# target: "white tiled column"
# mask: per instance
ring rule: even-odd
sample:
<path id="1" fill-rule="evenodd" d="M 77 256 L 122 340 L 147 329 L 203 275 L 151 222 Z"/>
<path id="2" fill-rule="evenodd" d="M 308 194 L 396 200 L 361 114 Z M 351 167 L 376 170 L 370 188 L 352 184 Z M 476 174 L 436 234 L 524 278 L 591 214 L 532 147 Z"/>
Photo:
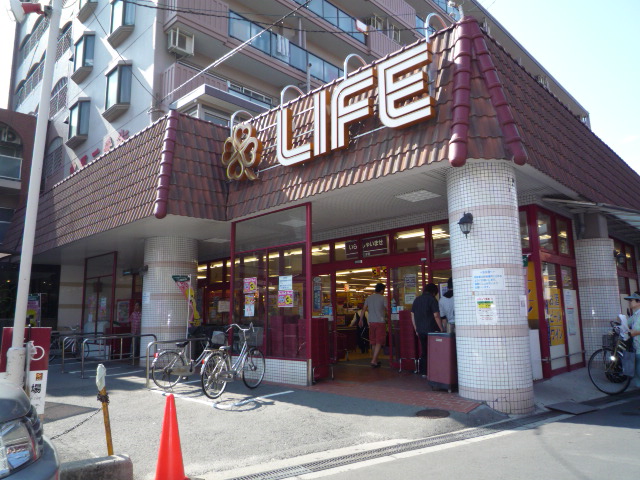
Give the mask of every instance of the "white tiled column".
<path id="1" fill-rule="evenodd" d="M 614 247 L 612 239 L 607 238 L 577 239 L 575 248 L 578 284 L 579 288 L 580 308 L 584 344 L 587 360 L 593 352 L 601 347 L 602 335 L 610 330 L 610 321 L 615 320 L 620 312 L 619 287 L 615 262 L 613 255 Z"/>
<path id="2" fill-rule="evenodd" d="M 460 396 L 486 402 L 492 409 L 511 414 L 522 414 L 531 412 L 535 406 L 529 348 L 529 329 L 526 316 L 520 312 L 519 299 L 524 293 L 524 278 L 522 272 L 522 255 L 514 167 L 507 161 L 470 160 L 462 167 L 449 169 L 447 173 L 447 189 L 456 318 L 456 339 Z M 472 291 L 473 270 L 490 269 L 495 273 L 504 272 L 504 289 Z M 494 321 L 479 320 L 476 299 L 479 295 L 493 298 L 495 308 Z M 465 212 L 473 213 L 473 228 L 466 239 L 457 224 Z"/>
<path id="3" fill-rule="evenodd" d="M 158 237 L 145 240 L 144 262 L 149 268 L 143 279 L 143 292 L 141 332 L 145 334 L 150 333 L 156 335 L 157 340 L 164 340 L 181 339 L 186 337 L 188 305 L 185 297 L 178 288 L 172 278 L 173 275 L 192 275 L 194 289 L 197 285 L 197 241 L 193 239 L 166 237 Z M 143 337 L 141 343 L 141 354 L 145 354 L 147 345 L 152 341 L 152 337 Z M 161 344 L 157 350 L 165 348 Z"/>

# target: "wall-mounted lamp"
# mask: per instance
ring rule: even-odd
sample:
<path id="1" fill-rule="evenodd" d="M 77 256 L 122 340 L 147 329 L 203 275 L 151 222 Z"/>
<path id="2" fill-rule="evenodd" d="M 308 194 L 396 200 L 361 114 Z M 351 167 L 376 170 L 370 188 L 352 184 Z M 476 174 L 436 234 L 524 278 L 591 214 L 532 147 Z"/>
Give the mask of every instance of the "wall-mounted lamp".
<path id="1" fill-rule="evenodd" d="M 464 213 L 463 217 L 459 220 L 458 224 L 460 227 L 461 231 L 465 236 L 465 237 L 470 233 L 473 223 L 473 215 L 470 213 Z"/>
<path id="2" fill-rule="evenodd" d="M 616 250 L 614 250 L 613 255 L 616 260 L 618 264 L 622 265 L 625 264 L 626 260 L 626 258 L 625 254 Z"/>

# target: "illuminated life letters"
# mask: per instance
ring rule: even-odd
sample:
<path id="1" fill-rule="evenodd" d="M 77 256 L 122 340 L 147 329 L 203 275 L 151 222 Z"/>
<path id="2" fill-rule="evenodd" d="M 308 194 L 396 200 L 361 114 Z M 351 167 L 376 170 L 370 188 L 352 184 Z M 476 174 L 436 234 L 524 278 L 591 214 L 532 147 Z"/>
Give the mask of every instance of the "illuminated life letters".
<path id="1" fill-rule="evenodd" d="M 349 139 L 348 127 L 353 123 L 372 116 L 374 112 L 374 91 L 377 86 L 379 116 L 381 123 L 389 128 L 404 128 L 433 117 L 435 101 L 428 93 L 428 76 L 424 69 L 433 59 L 428 42 L 419 42 L 414 46 L 377 64 L 353 74 L 337 84 L 332 92 L 326 88 L 313 94 L 313 130 L 312 141 L 294 146 L 294 136 L 293 113 L 291 108 L 281 107 L 277 113 L 277 159 L 283 165 L 288 166 L 305 162 L 334 150 L 348 147 Z"/>

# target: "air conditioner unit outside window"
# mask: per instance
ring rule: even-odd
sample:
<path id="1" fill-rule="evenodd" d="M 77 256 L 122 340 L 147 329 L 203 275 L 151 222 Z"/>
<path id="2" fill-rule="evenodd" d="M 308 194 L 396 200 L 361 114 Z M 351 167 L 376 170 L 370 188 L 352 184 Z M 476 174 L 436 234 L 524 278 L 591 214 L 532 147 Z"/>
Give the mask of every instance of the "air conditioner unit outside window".
<path id="1" fill-rule="evenodd" d="M 169 30 L 168 35 L 168 51 L 182 55 L 194 55 L 194 36 L 186 33 L 177 28 Z"/>

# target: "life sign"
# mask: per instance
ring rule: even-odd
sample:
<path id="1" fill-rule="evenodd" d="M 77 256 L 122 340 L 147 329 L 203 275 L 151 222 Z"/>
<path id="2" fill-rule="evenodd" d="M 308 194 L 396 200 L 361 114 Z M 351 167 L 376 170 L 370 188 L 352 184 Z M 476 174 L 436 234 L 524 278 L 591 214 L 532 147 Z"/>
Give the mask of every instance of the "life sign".
<path id="1" fill-rule="evenodd" d="M 335 150 L 348 147 L 349 141 L 348 127 L 353 123 L 372 116 L 374 112 L 374 90 L 378 89 L 378 114 L 381 122 L 384 126 L 392 128 L 404 128 L 431 118 L 435 115 L 434 106 L 436 101 L 428 93 L 428 77 L 424 67 L 432 62 L 431 44 L 423 40 L 410 48 L 379 63 L 370 66 L 344 79 L 331 91 L 324 89 L 313 94 L 313 132 L 312 141 L 293 147 L 294 141 L 293 113 L 291 109 L 283 107 L 279 109 L 277 120 L 277 158 L 282 165 L 289 166 L 308 161 L 316 157 L 327 154 Z"/>

